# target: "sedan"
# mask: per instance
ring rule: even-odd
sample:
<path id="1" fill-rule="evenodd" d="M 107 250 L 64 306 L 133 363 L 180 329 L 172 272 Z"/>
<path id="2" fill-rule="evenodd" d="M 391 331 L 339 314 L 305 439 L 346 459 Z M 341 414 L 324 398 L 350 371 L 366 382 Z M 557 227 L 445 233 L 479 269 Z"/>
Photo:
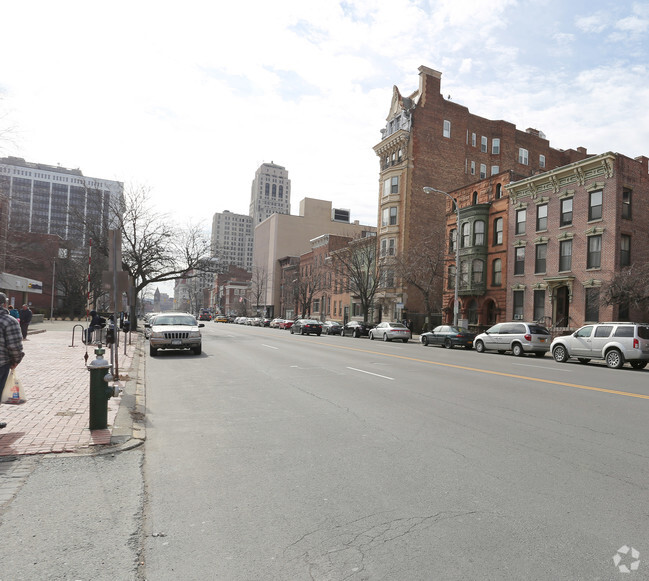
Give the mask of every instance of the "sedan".
<path id="1" fill-rule="evenodd" d="M 373 326 L 371 324 L 359 321 L 350 321 L 343 326 L 340 333 L 343 337 L 348 335 L 354 337 L 358 338 L 362 336 L 368 336 L 370 330 Z"/>
<path id="2" fill-rule="evenodd" d="M 316 320 L 312 319 L 297 319 L 291 327 L 289 332 L 292 334 L 297 334 L 304 335 L 315 334 L 320 336 L 322 332 L 322 326 L 320 322 Z"/>
<path id="3" fill-rule="evenodd" d="M 286 330 L 290 329 L 293 325 L 293 320 L 282 320 L 279 324 L 279 328 L 282 329 Z"/>
<path id="4" fill-rule="evenodd" d="M 411 332 L 406 325 L 396 322 L 381 322 L 369 331 L 369 339 L 373 340 L 376 338 L 385 341 L 391 341 L 394 339 L 401 340 L 406 344 L 411 338 Z"/>
<path id="5" fill-rule="evenodd" d="M 424 346 L 431 345 L 445 346 L 449 350 L 455 346 L 462 346 L 468 349 L 472 349 L 476 334 L 469 332 L 467 328 L 456 327 L 449 325 L 442 325 L 435 328 L 430 332 L 423 333 L 420 337 L 420 341 Z"/>
<path id="6" fill-rule="evenodd" d="M 280 323 L 284 320 L 280 318 L 276 318 L 272 320 L 271 321 L 269 325 L 270 328 L 279 328 Z"/>
<path id="7" fill-rule="evenodd" d="M 322 323 L 323 332 L 328 335 L 340 335 L 342 330 L 342 326 L 340 323 L 333 321 L 326 321 Z"/>

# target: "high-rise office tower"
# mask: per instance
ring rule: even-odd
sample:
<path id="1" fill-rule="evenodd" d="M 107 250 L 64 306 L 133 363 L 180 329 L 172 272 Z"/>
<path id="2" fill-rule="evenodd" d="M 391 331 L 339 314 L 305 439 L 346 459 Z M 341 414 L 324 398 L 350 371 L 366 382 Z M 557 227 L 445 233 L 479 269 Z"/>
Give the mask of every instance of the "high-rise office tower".
<path id="1" fill-rule="evenodd" d="M 257 170 L 252 184 L 249 214 L 252 218 L 253 228 L 273 214 L 290 214 L 290 181 L 288 177 L 288 171 L 282 166 L 277 165 L 272 162 L 262 164 Z"/>

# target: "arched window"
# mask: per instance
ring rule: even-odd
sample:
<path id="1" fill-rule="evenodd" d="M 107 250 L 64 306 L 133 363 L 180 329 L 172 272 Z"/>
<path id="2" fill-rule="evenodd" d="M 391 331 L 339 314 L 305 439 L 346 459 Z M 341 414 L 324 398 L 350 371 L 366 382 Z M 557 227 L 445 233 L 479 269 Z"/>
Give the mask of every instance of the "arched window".
<path id="1" fill-rule="evenodd" d="M 503 218 L 497 218 L 494 222 L 494 229 L 493 244 L 498 245 L 503 243 Z"/>
<path id="2" fill-rule="evenodd" d="M 481 220 L 474 221 L 474 246 L 480 246 L 485 245 L 486 241 L 485 240 L 485 222 Z"/>
<path id="3" fill-rule="evenodd" d="M 462 248 L 469 247 L 470 245 L 470 225 L 467 221 L 466 223 L 462 224 L 461 229 L 462 234 L 461 245 Z"/>
<path id="4" fill-rule="evenodd" d="M 492 264 L 492 286 L 502 286 L 502 263 L 501 259 L 495 259 Z"/>
<path id="5" fill-rule="evenodd" d="M 451 253 L 455 252 L 456 248 L 455 246 L 457 238 L 457 231 L 456 229 L 452 229 L 449 233 L 449 253 Z"/>
<path id="6" fill-rule="evenodd" d="M 476 191 L 474 191 L 472 197 L 472 205 L 476 205 L 478 202 L 478 192 Z"/>
<path id="7" fill-rule="evenodd" d="M 472 283 L 482 283 L 484 279 L 484 261 L 477 259 L 473 260 L 472 267 Z"/>

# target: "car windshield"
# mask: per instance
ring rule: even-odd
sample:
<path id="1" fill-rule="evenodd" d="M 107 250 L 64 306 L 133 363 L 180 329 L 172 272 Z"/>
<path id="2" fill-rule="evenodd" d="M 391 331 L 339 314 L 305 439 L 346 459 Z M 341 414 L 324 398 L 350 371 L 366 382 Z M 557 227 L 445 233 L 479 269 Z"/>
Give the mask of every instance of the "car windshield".
<path id="1" fill-rule="evenodd" d="M 195 318 L 191 316 L 178 316 L 166 315 L 164 316 L 157 316 L 153 322 L 156 326 L 165 325 L 174 325 L 195 326 L 196 324 Z"/>

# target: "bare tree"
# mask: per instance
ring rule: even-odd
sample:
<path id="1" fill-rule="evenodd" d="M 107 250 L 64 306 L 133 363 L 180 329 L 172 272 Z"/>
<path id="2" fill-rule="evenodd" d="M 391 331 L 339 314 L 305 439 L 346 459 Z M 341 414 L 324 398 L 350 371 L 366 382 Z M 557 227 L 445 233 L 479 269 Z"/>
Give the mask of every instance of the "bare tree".
<path id="1" fill-rule="evenodd" d="M 649 276 L 649 263 L 634 264 L 621 270 L 613 279 L 602 287 L 601 302 L 606 305 L 627 305 L 631 308 L 639 310 L 645 315 L 649 313 L 649 287 L 646 282 Z"/>
<path id="2" fill-rule="evenodd" d="M 384 265 L 379 263 L 377 253 L 377 240 L 375 236 L 367 236 L 354 239 L 344 248 L 330 253 L 332 269 L 338 269 L 347 281 L 351 294 L 359 299 L 363 313 L 364 322 L 368 321 L 369 314 L 374 302 L 374 298 L 381 285 L 383 275 Z"/>
<path id="3" fill-rule="evenodd" d="M 266 269 L 261 266 L 254 266 L 252 272 L 251 285 L 249 294 L 256 309 L 258 314 L 261 306 L 265 310 L 266 305 L 265 303 L 266 295 L 266 291 L 268 284 L 268 274 Z"/>
<path id="4" fill-rule="evenodd" d="M 297 296 L 298 304 L 300 305 L 302 318 L 304 318 L 311 315 L 311 308 L 315 295 L 326 287 L 326 273 L 324 269 L 308 265 L 308 266 L 299 266 L 297 279 L 295 283 L 294 291 Z"/>
<path id="5" fill-rule="evenodd" d="M 440 311 L 445 261 L 445 251 L 443 238 L 438 235 L 429 234 L 403 252 L 394 257 L 392 264 L 396 274 L 410 287 L 414 287 L 421 293 L 423 300 L 428 323 L 432 322 L 434 314 Z"/>

